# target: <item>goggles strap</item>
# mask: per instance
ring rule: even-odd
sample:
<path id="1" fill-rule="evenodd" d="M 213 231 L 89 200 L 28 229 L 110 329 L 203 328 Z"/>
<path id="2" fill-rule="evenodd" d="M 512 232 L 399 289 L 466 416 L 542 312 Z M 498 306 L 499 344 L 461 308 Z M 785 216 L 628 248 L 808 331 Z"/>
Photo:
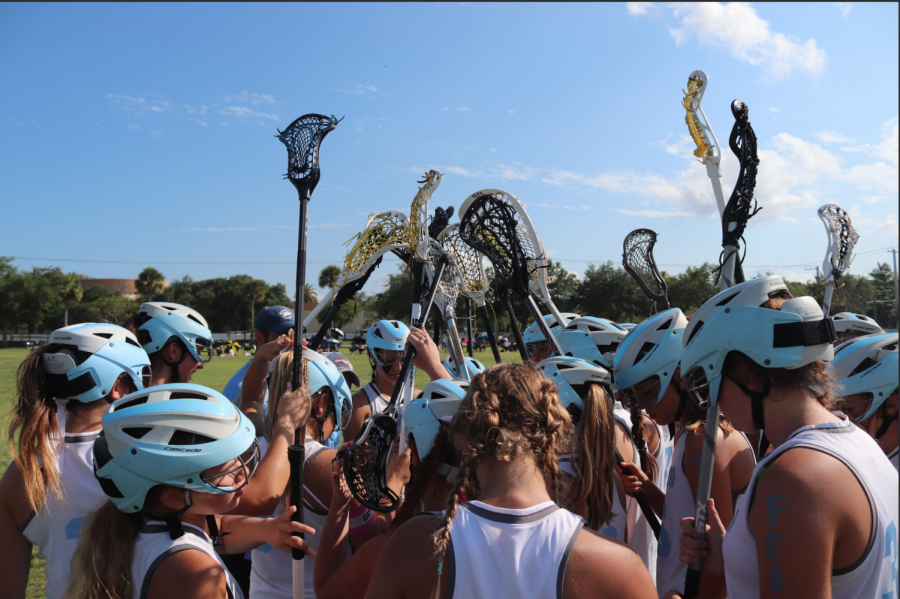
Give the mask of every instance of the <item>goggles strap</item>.
<path id="1" fill-rule="evenodd" d="M 750 398 L 751 402 L 751 409 L 754 426 L 761 431 L 765 430 L 763 404 L 763 399 L 769 395 L 773 380 L 768 372 L 764 371 L 765 377 L 763 388 L 761 391 L 755 391 L 748 388 L 740 382 L 729 376 L 728 378 L 738 386 L 744 394 Z"/>
<path id="2" fill-rule="evenodd" d="M 881 405 L 881 416 L 883 420 L 882 424 L 876 432 L 875 437 L 877 439 L 881 438 L 887 431 L 887 430 L 892 423 L 898 419 L 898 414 L 889 415 L 887 411 L 887 407 L 886 403 Z"/>
<path id="3" fill-rule="evenodd" d="M 191 497 L 189 489 L 184 491 L 185 506 L 177 512 L 170 512 L 165 516 L 165 520 L 170 536 L 171 540 L 176 540 L 185 535 L 180 518 L 192 505 Z"/>
<path id="4" fill-rule="evenodd" d="M 163 346 L 161 352 L 165 352 L 165 348 L 171 343 L 177 342 L 181 349 L 181 356 L 179 360 L 173 362 L 166 359 L 164 353 L 161 356 L 164 362 L 170 367 L 172 383 L 179 383 L 181 382 L 178 371 L 179 367 L 186 357 L 187 352 L 189 351 L 183 342 L 173 335 Z"/>

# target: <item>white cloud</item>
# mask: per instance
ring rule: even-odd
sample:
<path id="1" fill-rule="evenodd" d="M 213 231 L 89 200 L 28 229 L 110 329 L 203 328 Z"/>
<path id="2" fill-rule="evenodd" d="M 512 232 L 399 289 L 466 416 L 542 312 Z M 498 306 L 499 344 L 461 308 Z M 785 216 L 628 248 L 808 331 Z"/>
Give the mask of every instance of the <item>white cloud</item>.
<path id="1" fill-rule="evenodd" d="M 778 113 L 779 111 L 779 109 L 775 107 L 769 107 L 766 109 L 770 112 L 774 113 Z"/>
<path id="2" fill-rule="evenodd" d="M 447 166 L 440 169 L 444 172 L 461 176 L 469 178 L 477 178 L 481 176 L 480 173 L 471 171 L 465 168 L 456 166 Z"/>
<path id="3" fill-rule="evenodd" d="M 646 15 L 649 10 L 653 5 L 653 2 L 627 2 L 626 7 L 629 14 L 633 16 L 641 16 Z"/>
<path id="4" fill-rule="evenodd" d="M 681 211 L 670 211 L 648 210 L 631 210 L 612 208 L 610 209 L 616 212 L 632 216 L 637 216 L 653 218 L 691 217 L 695 216 L 693 213 Z"/>
<path id="5" fill-rule="evenodd" d="M 654 143 L 651 145 L 657 145 L 663 148 L 667 153 L 678 156 L 689 156 L 697 148 L 692 139 L 689 135 L 685 134 L 679 137 L 676 141 L 669 143 L 669 138 L 668 136 L 663 140 Z"/>
<path id="6" fill-rule="evenodd" d="M 673 3 L 668 5 L 675 17 L 681 19 L 680 28 L 670 29 L 670 33 L 678 46 L 696 38 L 701 45 L 709 45 L 726 50 L 736 59 L 764 69 L 770 79 L 780 79 L 798 70 L 817 74 L 823 72 L 826 56 L 825 51 L 817 47 L 815 39 L 810 38 L 804 42 L 795 36 L 772 31 L 769 23 L 760 17 L 755 9 L 746 3 L 734 2 L 723 4 L 711 2 L 707 3 Z M 627 7 L 629 14 L 639 17 L 648 13 L 648 3 L 629 3 Z"/>
<path id="7" fill-rule="evenodd" d="M 279 120 L 279 116 L 274 114 L 259 112 L 244 106 L 226 106 L 217 110 L 218 113 L 238 118 L 262 118 L 277 121 Z"/>
<path id="8" fill-rule="evenodd" d="M 142 126 L 138 124 L 129 124 L 127 127 L 128 129 L 133 130 L 141 130 L 142 128 Z"/>
<path id="9" fill-rule="evenodd" d="M 853 2 L 832 2 L 831 4 L 839 11 L 843 19 L 847 19 L 848 18 L 853 7 Z"/>
<path id="10" fill-rule="evenodd" d="M 266 104 L 272 105 L 276 104 L 276 101 L 272 95 L 267 94 L 249 93 L 244 91 L 239 94 L 229 95 L 225 96 L 224 101 L 228 103 L 249 103 L 253 105 Z"/>
<path id="11" fill-rule="evenodd" d="M 138 114 L 148 110 L 157 113 L 162 113 L 167 111 L 172 107 L 172 103 L 166 101 L 143 97 L 139 97 L 127 95 L 107 94 L 106 96 L 114 105 L 134 114 Z"/>
<path id="12" fill-rule="evenodd" d="M 352 89 L 346 90 L 334 90 L 343 93 L 353 95 L 359 95 L 369 97 L 374 97 L 380 90 L 375 85 L 369 84 L 356 83 Z M 383 92 L 384 95 L 392 95 Z"/>
<path id="13" fill-rule="evenodd" d="M 508 109 L 508 113 L 511 114 L 515 114 L 515 110 L 511 109 Z"/>
<path id="14" fill-rule="evenodd" d="M 826 130 L 823 130 L 813 134 L 819 141 L 825 144 L 837 144 L 856 143 L 856 140 L 847 137 L 839 133 Z"/>
<path id="15" fill-rule="evenodd" d="M 466 113 L 470 112 L 470 108 L 463 106 L 460 107 L 444 107 L 443 106 L 442 111 L 457 111 L 462 113 Z"/>

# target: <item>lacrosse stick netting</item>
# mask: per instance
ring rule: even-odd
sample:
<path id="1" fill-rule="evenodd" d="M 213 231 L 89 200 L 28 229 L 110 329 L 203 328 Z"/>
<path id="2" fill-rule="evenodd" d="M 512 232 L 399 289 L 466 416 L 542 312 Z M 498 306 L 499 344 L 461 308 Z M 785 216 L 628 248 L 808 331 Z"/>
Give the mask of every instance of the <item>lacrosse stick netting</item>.
<path id="1" fill-rule="evenodd" d="M 826 280 L 825 297 L 823 303 L 823 310 L 826 316 L 830 313 L 833 292 L 835 284 L 849 267 L 852 261 L 855 246 L 858 241 L 859 236 L 852 224 L 849 214 L 841 206 L 834 204 L 826 204 L 818 209 L 818 215 L 825 226 L 828 238 L 828 245 L 825 258 L 823 262 L 823 273 Z"/>
<path id="2" fill-rule="evenodd" d="M 431 169 L 424 175 L 423 180 L 416 182 L 422 185 L 411 203 L 409 221 L 410 251 L 415 253 L 416 259 L 421 261 L 428 260 L 427 252 L 429 247 L 427 242 L 429 238 L 428 229 L 428 206 L 431 197 L 440 185 L 443 177 L 442 173 L 436 169 Z"/>
<path id="3" fill-rule="evenodd" d="M 308 114 L 298 118 L 276 136 L 288 149 L 288 171 L 284 178 L 289 178 L 300 194 L 308 199 L 319 180 L 319 151 L 321 143 L 325 136 L 337 126 L 339 120 L 334 117 L 317 114 Z"/>
<path id="4" fill-rule="evenodd" d="M 531 275 L 540 265 L 535 259 L 535 247 L 508 199 L 509 194 L 500 190 L 483 190 L 472 195 L 464 203 L 461 209 L 460 238 L 469 246 L 485 255 L 493 265 L 500 285 L 514 289 L 521 296 L 555 355 L 563 355 L 558 343 L 546 323 L 531 294 Z M 560 323 L 565 322 L 558 317 Z"/>
<path id="5" fill-rule="evenodd" d="M 652 301 L 658 303 L 663 311 L 669 309 L 669 303 L 667 297 L 667 283 L 661 275 L 656 265 L 653 254 L 653 249 L 657 239 L 657 233 L 649 229 L 638 229 L 628 234 L 623 243 L 623 267 L 636 281 L 645 295 Z"/>

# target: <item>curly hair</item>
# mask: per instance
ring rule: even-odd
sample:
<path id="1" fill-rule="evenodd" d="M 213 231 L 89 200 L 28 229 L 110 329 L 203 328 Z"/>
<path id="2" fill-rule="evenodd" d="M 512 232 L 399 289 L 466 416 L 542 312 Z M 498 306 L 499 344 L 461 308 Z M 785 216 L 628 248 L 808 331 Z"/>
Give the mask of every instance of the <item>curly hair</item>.
<path id="1" fill-rule="evenodd" d="M 448 549 L 452 522 L 457 510 L 461 492 L 465 489 L 479 464 L 489 456 L 501 461 L 511 462 L 529 454 L 552 482 L 555 501 L 559 500 L 562 490 L 558 458 L 566 448 L 568 436 L 572 427 L 571 417 L 561 404 L 554 384 L 529 365 L 502 363 L 490 368 L 471 381 L 467 395 L 450 424 L 450 431 L 454 444 L 461 452 L 461 464 L 457 479 L 438 529 L 434 534 L 435 556 L 441 564 Z"/>

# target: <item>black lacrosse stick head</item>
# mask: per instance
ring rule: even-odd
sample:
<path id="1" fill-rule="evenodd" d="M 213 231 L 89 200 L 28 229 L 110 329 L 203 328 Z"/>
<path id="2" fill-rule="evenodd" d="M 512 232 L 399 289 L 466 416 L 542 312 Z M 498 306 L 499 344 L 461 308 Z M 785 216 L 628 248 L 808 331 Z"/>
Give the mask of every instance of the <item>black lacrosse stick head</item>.
<path id="1" fill-rule="evenodd" d="M 669 305 L 667 297 L 667 284 L 664 278 L 660 274 L 653 255 L 653 251 L 657 238 L 657 233 L 649 229 L 637 229 L 628 234 L 623 243 L 623 267 L 636 281 L 646 296 L 653 301 L 660 303 L 663 310 L 668 309 Z"/>
<path id="2" fill-rule="evenodd" d="M 723 237 L 723 246 L 737 245 L 743 234 L 749 219 L 760 210 L 754 197 L 754 193 L 759 162 L 757 151 L 757 139 L 748 118 L 749 109 L 741 100 L 734 100 L 731 107 L 735 122 L 729 138 L 729 146 L 740 162 L 740 174 L 722 217 Z"/>
<path id="3" fill-rule="evenodd" d="M 447 227 L 455 209 L 451 206 L 446 209 L 439 207 L 435 208 L 435 212 L 428 229 L 429 236 L 434 239 Z"/>
<path id="4" fill-rule="evenodd" d="M 323 138 L 338 125 L 339 120 L 334 117 L 311 113 L 300 117 L 290 124 L 284 131 L 280 131 L 276 137 L 286 146 L 288 153 L 288 171 L 285 177 L 291 180 L 302 199 L 309 199 L 319 180 L 320 175 L 319 166 L 319 151 Z"/>
<path id="5" fill-rule="evenodd" d="M 530 274 L 528 260 L 519 238 L 515 213 L 504 199 L 491 193 L 484 193 L 473 201 L 461 219 L 458 236 L 468 245 L 488 258 L 493 266 L 498 283 L 506 287 L 514 289 L 524 297 L 529 294 L 529 280 Z"/>
<path id="6" fill-rule="evenodd" d="M 345 479 L 351 492 L 360 504 L 372 510 L 385 513 L 393 511 L 399 506 L 399 497 L 387 484 L 386 479 L 387 465 L 397 432 L 397 423 L 393 416 L 383 413 L 368 418 L 351 446 L 340 451 Z"/>

